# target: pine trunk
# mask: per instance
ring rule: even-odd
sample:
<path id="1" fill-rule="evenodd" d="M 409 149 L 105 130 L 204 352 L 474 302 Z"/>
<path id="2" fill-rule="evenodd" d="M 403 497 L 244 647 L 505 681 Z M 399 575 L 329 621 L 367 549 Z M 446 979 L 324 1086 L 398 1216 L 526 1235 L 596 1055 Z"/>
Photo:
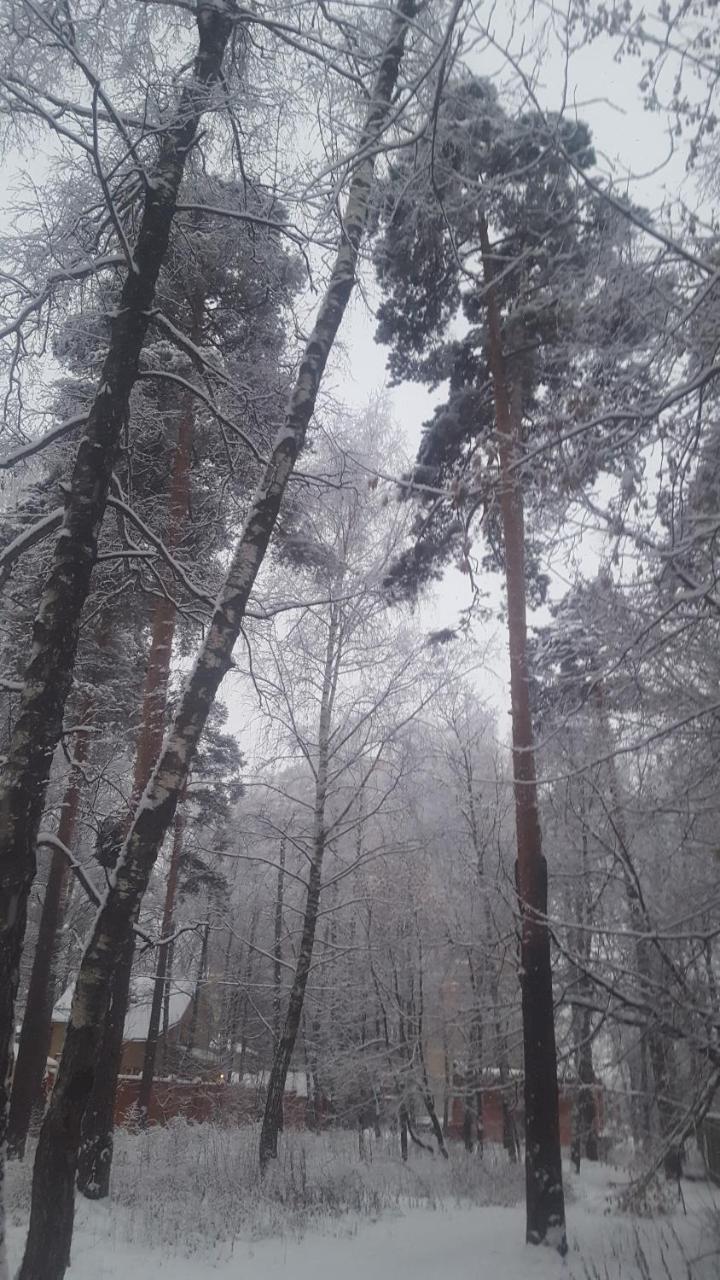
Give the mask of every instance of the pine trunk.
<path id="1" fill-rule="evenodd" d="M 521 920 L 520 954 L 525 1086 L 526 1171 L 526 1238 L 529 1243 L 553 1242 L 563 1254 L 567 1250 L 559 1125 L 559 1111 L 550 943 L 547 919 L 547 866 L 542 851 L 537 795 L 527 649 L 524 519 L 521 480 L 514 467 L 518 460 L 518 425 L 513 420 L 503 347 L 500 314 L 495 292 L 487 227 L 481 224 L 481 244 L 487 289 L 488 355 L 493 386 L 500 467 L 500 504 L 504 542 L 510 660 L 514 782 L 517 850 L 516 878 Z"/>

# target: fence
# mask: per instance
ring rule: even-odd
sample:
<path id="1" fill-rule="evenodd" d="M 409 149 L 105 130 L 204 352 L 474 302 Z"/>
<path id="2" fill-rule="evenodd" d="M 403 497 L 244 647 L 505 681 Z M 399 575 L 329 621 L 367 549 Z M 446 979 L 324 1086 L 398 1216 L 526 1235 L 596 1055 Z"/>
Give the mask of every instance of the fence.
<path id="1" fill-rule="evenodd" d="M 195 1123 L 213 1122 L 227 1124 L 239 1124 L 253 1122 L 262 1116 L 263 1098 L 258 1090 L 244 1085 L 210 1082 L 194 1082 L 157 1079 L 153 1085 L 148 1112 L 148 1120 L 151 1125 L 164 1125 L 174 1118 L 181 1117 Z M 137 1119 L 140 1078 L 124 1076 L 119 1078 L 115 1109 L 115 1124 L 119 1127 L 128 1127 Z M 286 1128 L 303 1128 L 306 1118 L 306 1099 L 288 1091 L 284 1096 L 283 1114 Z"/>

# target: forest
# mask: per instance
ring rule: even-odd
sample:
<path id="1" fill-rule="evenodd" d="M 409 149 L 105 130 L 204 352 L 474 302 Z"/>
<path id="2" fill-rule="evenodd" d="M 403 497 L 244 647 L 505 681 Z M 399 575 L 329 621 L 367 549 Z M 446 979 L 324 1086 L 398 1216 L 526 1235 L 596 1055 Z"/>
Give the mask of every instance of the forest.
<path id="1" fill-rule="evenodd" d="M 0 1280 L 151 1280 L 164 1266 L 181 1280 L 366 1279 L 711 1280 L 720 1265 L 720 262 L 719 12 L 712 0 L 248 0 L 0 0 Z"/>

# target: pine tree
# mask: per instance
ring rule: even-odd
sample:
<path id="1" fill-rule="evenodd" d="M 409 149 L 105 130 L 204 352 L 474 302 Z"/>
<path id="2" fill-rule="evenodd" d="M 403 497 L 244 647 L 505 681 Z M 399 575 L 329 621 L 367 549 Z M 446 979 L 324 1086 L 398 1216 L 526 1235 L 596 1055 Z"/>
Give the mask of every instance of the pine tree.
<path id="1" fill-rule="evenodd" d="M 547 865 L 541 849 L 527 646 L 526 602 L 543 598 L 548 579 L 540 570 L 534 535 L 551 509 L 557 517 L 569 496 L 605 466 L 616 475 L 623 459 L 603 453 L 600 433 L 585 432 L 576 443 L 566 424 L 611 378 L 627 374 L 643 332 L 621 289 L 603 298 L 603 312 L 587 303 L 598 290 L 598 275 L 615 281 L 628 238 L 595 200 L 580 198 L 566 151 L 582 169 L 593 162 L 587 127 L 561 119 L 552 122 L 563 143 L 556 149 L 545 121 L 531 114 L 513 118 L 503 111 L 493 86 L 470 78 L 447 91 L 430 144 L 395 174 L 387 192 L 383 237 L 375 254 L 383 295 L 377 339 L 391 343 L 391 372 L 436 386 L 448 377 L 451 397 L 425 428 L 416 466 L 405 489 L 429 487 L 416 546 L 397 562 L 386 583 L 394 596 L 411 594 L 454 553 L 469 572 L 474 516 L 481 510 L 489 563 L 503 567 L 507 592 L 517 843 L 517 888 L 522 927 L 520 966 L 524 1029 L 527 1203 L 527 1240 L 534 1243 L 553 1238 L 564 1252 L 565 1241 L 550 947 L 547 919 Z M 447 336 L 450 325 L 462 315 L 465 333 L 458 339 Z"/>

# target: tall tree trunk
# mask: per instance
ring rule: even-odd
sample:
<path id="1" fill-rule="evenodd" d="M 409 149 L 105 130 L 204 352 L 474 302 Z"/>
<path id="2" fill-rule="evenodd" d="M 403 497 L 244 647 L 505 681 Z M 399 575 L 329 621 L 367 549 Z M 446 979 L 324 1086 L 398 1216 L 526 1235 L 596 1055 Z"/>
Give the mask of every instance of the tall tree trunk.
<path id="1" fill-rule="evenodd" d="M 529 685 L 527 642 L 524 519 L 521 480 L 514 467 L 518 460 L 518 423 L 514 423 L 503 348 L 500 312 L 493 281 L 492 259 L 486 223 L 482 220 L 480 236 L 485 279 L 488 332 L 488 356 L 493 386 L 500 469 L 500 504 L 504 543 L 510 660 L 513 758 L 517 852 L 516 877 L 521 920 L 520 951 L 525 1087 L 526 1167 L 526 1238 L 529 1243 L 553 1242 L 563 1254 L 567 1250 L 560 1138 L 556 1051 L 549 930 L 547 923 L 547 867 L 541 844 Z"/>
<path id="2" fill-rule="evenodd" d="M 110 976 L 108 992 L 109 1000 L 97 1061 L 100 1066 L 82 1120 L 82 1142 L 78 1157 L 77 1188 L 89 1199 L 96 1200 L 106 1198 L 109 1194 L 114 1141 L 114 1119 L 118 1080 L 122 1067 L 127 1000 L 134 957 L 134 934 L 123 941 L 123 950 Z"/>
<path id="3" fill-rule="evenodd" d="M 325 809 L 327 793 L 330 736 L 334 698 L 337 682 L 340 646 L 337 606 L 332 603 L 327 638 L 318 731 L 318 754 L 315 783 L 313 846 L 299 955 L 291 988 L 283 1030 L 275 1048 L 268 1086 L 260 1138 L 259 1154 L 261 1171 L 265 1170 L 270 1159 L 277 1157 L 278 1136 L 282 1123 L 284 1090 L 301 1020 L 307 983 L 312 959 L 320 901 L 323 859 L 325 850 Z"/>
<path id="4" fill-rule="evenodd" d="M 166 991 L 169 987 L 168 976 L 168 963 L 170 943 L 158 947 L 156 972 L 138 1101 L 141 1126 L 146 1126 L 154 1078 L 161 1018 Z M 173 845 L 166 887 L 166 892 L 160 937 L 169 939 L 173 926 L 178 876 L 183 844 L 185 821 L 183 810 L 179 809 L 176 815 Z"/>
<path id="5" fill-rule="evenodd" d="M 65 501 L 64 522 L 55 544 L 52 567 L 39 604 L 18 714 L 2 771 L 0 786 L 0 1151 L 4 1152 L 7 1121 L 7 1080 L 14 1033 L 14 1008 L 30 890 L 35 874 L 35 842 L 43 810 L 52 757 L 61 735 L 65 704 L 70 690 L 77 649 L 81 613 L 88 594 L 109 487 L 155 297 L 157 279 L 167 251 L 178 191 L 202 114 L 210 104 L 209 89 L 221 77 L 224 54 L 233 26 L 229 5 L 199 0 L 197 15 L 199 44 L 191 73 L 181 93 L 173 118 L 160 137 L 158 158 L 145 189 L 145 201 L 132 261 L 110 323 L 110 343 L 81 439 Z M 48 1178 L 67 1166 L 61 1151 L 76 1140 L 80 1125 L 68 1117 L 69 1130 L 58 1128 L 58 1147 L 52 1158 L 45 1152 Z M 48 1253 L 60 1257 L 60 1272 L 67 1264 L 63 1243 L 50 1249 L 42 1238 L 41 1218 L 35 1217 L 35 1233 L 40 1245 L 36 1273 L 49 1269 Z M 61 1216 L 73 1194 L 71 1189 L 62 1192 Z"/>
<path id="6" fill-rule="evenodd" d="M 220 684 L 229 667 L 252 588 L 272 534 L 288 480 L 303 444 L 324 370 L 353 288 L 358 253 L 368 218 L 377 144 L 387 122 L 409 24 L 415 12 L 415 0 L 400 0 L 390 19 L 389 35 L 371 93 L 341 225 L 340 245 L 327 289 L 303 355 L 285 419 L 273 443 L 263 476 L 253 501 L 209 627 L 155 769 L 134 816 L 113 883 L 96 918 L 80 968 L 58 1076 L 38 1144 L 33 1182 L 29 1235 L 19 1280 L 61 1280 L 68 1265 L 73 1219 L 73 1186 L 81 1117 L 93 1085 L 95 1061 L 107 999 L 106 971 L 132 928 L 163 839 L 171 823 L 203 728 Z M 211 9 L 224 30 L 225 10 Z M 202 10 L 206 27 L 210 26 L 207 9 Z"/>
<path id="7" fill-rule="evenodd" d="M 8 1122 L 7 1147 L 9 1157 L 23 1158 L 32 1113 L 36 1109 L 44 1110 L 45 1102 L 43 1087 L 52 1030 L 52 1012 L 55 995 L 54 966 L 58 932 L 62 922 L 64 896 L 67 878 L 67 860 L 60 850 L 54 850 L 51 859 L 15 1066 Z M 82 778 L 82 766 L 87 757 L 89 734 L 82 731 L 78 736 L 73 762 L 62 804 L 57 836 L 65 847 L 71 848 L 74 840 L 79 809 Z M 81 714 L 81 721 L 85 729 L 92 705 L 88 701 Z"/>
<path id="8" fill-rule="evenodd" d="M 122 1059 L 124 1025 L 129 1002 L 134 954 L 134 938 L 131 934 L 110 980 L 109 1003 L 99 1055 L 104 1071 L 97 1073 L 82 1128 L 83 1148 L 78 1168 L 77 1188 L 90 1199 L 103 1199 L 109 1194 L 113 1147 L 114 1117 L 118 1080 Z M 127 831 L 132 813 L 149 780 L 162 745 L 176 616 L 174 602 L 162 594 L 154 606 L 139 733 L 137 741 L 130 809 L 125 826 Z M 187 514 L 190 492 L 191 453 L 194 423 L 193 397 L 188 393 L 178 427 L 169 487 L 165 542 L 171 553 L 178 546 Z M 195 343 L 200 339 L 203 296 L 197 295 L 194 300 L 191 338 Z"/>

